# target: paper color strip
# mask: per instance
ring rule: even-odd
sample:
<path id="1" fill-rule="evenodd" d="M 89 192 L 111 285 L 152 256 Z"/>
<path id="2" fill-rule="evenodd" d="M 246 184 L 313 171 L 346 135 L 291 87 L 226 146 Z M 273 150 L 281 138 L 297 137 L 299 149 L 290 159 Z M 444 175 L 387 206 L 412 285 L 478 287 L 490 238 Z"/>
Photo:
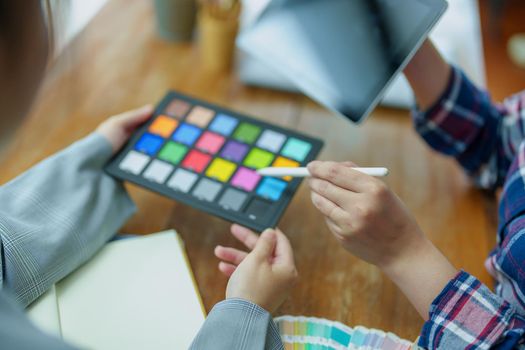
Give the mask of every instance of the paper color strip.
<path id="1" fill-rule="evenodd" d="M 359 349 L 374 350 L 378 349 L 391 350 L 402 350 L 421 349 L 416 344 L 400 338 L 394 334 L 359 326 L 352 328 L 346 326 L 340 323 L 318 318 L 298 316 L 282 316 L 275 319 L 280 331 L 281 336 L 286 349 L 297 350 L 330 350 Z"/>

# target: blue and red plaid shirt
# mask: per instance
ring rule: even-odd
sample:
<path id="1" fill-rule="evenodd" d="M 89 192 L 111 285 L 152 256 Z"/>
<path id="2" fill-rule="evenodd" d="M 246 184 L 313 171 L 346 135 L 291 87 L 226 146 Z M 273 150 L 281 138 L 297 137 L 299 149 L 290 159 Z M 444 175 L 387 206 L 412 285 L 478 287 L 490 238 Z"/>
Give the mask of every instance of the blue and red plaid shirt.
<path id="1" fill-rule="evenodd" d="M 493 104 L 488 94 L 475 87 L 458 68 L 453 68 L 449 83 L 443 95 L 435 105 L 426 111 L 414 111 L 415 128 L 430 145 L 438 151 L 454 157 L 481 188 L 492 189 L 502 187 L 496 248 L 490 254 L 485 264 L 489 272 L 498 281 L 494 292 L 468 273 L 461 271 L 444 289 L 433 302 L 429 311 L 429 320 L 425 323 L 419 341 L 419 346 L 430 349 L 525 349 L 525 92 L 509 98 L 500 105 Z"/>

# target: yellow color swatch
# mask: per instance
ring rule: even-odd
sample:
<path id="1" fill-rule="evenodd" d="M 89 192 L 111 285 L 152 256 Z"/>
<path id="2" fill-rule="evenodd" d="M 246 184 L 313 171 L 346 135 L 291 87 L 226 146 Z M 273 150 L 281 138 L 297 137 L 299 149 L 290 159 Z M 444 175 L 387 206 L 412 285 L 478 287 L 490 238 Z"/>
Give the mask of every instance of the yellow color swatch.
<path id="1" fill-rule="evenodd" d="M 300 165 L 301 164 L 297 162 L 283 157 L 278 156 L 272 165 L 272 167 L 291 167 L 289 168 L 295 167 L 299 167 Z M 282 178 L 285 179 L 283 180 L 289 181 L 293 178 L 291 176 L 287 176 Z"/>
<path id="2" fill-rule="evenodd" d="M 177 126 L 178 122 L 172 118 L 163 115 L 159 115 L 153 122 L 150 126 L 149 129 L 150 132 L 161 136 L 165 138 L 169 138 Z"/>
<path id="3" fill-rule="evenodd" d="M 220 181 L 224 182 L 228 181 L 235 170 L 237 166 L 233 163 L 220 158 L 215 158 L 206 171 L 206 175 L 211 178 L 214 178 Z"/>

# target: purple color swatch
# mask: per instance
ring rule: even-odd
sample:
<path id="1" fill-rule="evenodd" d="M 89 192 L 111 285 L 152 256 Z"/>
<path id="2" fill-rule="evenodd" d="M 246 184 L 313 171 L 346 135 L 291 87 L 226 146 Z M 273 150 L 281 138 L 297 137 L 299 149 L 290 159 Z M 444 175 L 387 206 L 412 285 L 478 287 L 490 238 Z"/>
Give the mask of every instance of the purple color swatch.
<path id="1" fill-rule="evenodd" d="M 248 150 L 248 146 L 244 144 L 234 141 L 229 141 L 224 147 L 221 153 L 221 157 L 235 162 L 239 162 L 243 159 L 246 154 Z"/>

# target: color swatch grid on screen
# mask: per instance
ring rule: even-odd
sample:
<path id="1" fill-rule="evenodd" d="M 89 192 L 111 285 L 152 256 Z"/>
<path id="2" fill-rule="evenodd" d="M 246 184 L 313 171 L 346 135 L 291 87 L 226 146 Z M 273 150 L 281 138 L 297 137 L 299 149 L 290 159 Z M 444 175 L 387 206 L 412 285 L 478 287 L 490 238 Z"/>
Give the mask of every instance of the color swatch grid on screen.
<path id="1" fill-rule="evenodd" d="M 416 344 L 400 338 L 394 334 L 375 329 L 370 329 L 360 326 L 351 328 L 340 323 L 318 318 L 299 316 L 281 316 L 274 319 L 279 329 L 281 337 L 285 346 L 285 350 L 332 350 L 355 349 L 362 349 L 373 350 L 377 349 L 394 350 L 416 350 L 421 349 Z"/>
<path id="2" fill-rule="evenodd" d="M 126 146 L 107 164 L 106 169 L 111 175 L 137 184 L 207 212 L 258 230 L 276 225 L 300 183 L 301 179 L 262 177 L 255 170 L 266 167 L 297 167 L 304 166 L 316 157 L 322 147 L 322 141 L 221 108 L 171 91 L 160 103 L 151 119 L 135 133 Z"/>

